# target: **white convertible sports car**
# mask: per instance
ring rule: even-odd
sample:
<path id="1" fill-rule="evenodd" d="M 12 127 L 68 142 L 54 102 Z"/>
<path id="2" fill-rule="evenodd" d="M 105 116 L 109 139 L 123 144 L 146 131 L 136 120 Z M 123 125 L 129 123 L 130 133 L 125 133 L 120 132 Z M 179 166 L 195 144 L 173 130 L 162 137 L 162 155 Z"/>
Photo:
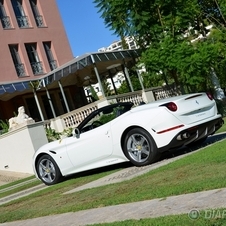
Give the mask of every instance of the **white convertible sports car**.
<path id="1" fill-rule="evenodd" d="M 69 175 L 79 172 L 123 162 L 129 161 L 136 166 L 143 166 L 154 162 L 161 153 L 172 149 L 176 149 L 185 145 L 191 145 L 198 142 L 202 142 L 210 135 L 214 134 L 223 124 L 222 116 L 218 112 L 215 102 L 211 95 L 204 93 L 197 93 L 173 97 L 134 107 L 132 103 L 118 103 L 103 107 L 92 112 L 73 132 L 73 136 L 49 143 L 43 146 L 36 151 L 33 158 L 33 166 L 36 176 L 47 185 L 51 185 L 60 182 L 63 177 Z"/>

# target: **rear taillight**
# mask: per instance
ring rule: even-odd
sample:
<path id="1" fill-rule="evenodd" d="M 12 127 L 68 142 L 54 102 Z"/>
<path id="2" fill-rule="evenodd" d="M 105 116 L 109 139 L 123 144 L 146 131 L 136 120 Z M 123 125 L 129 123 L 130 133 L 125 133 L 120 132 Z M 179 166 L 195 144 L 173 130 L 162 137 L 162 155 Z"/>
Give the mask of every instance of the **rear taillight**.
<path id="1" fill-rule="evenodd" d="M 174 112 L 177 111 L 177 106 L 174 102 L 170 102 L 162 105 L 160 106 L 164 106 L 168 108 L 169 110 Z"/>
<path id="2" fill-rule="evenodd" d="M 210 100 L 213 100 L 214 99 L 212 95 L 210 93 L 206 93 L 206 94 Z"/>

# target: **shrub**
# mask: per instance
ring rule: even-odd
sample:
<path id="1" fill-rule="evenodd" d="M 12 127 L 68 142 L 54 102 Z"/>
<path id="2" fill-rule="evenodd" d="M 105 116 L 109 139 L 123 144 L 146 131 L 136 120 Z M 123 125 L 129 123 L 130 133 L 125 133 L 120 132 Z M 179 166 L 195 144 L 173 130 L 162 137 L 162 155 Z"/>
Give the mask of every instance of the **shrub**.
<path id="1" fill-rule="evenodd" d="M 8 132 L 9 128 L 9 124 L 8 120 L 2 121 L 4 120 L 0 120 L 0 135 Z"/>

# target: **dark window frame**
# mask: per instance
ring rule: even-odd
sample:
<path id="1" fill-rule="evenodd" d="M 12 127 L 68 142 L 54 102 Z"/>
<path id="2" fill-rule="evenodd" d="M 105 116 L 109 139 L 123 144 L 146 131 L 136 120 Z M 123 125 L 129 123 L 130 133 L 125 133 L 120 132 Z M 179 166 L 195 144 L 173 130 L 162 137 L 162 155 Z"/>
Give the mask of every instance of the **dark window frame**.
<path id="1" fill-rule="evenodd" d="M 13 44 L 9 45 L 9 48 L 13 62 L 17 73 L 18 77 L 26 76 L 24 64 L 22 63 L 19 52 L 19 45 L 17 44 Z"/>
<path id="2" fill-rule="evenodd" d="M 49 65 L 52 71 L 53 70 L 57 68 L 57 63 L 55 59 L 54 58 L 52 50 L 52 44 L 49 40 L 49 42 L 43 42 L 43 44 L 45 51 L 49 64 Z"/>
<path id="3" fill-rule="evenodd" d="M 8 29 L 12 27 L 11 26 L 10 17 L 8 16 L 7 15 L 4 5 L 4 0 L 0 0 L 0 18 L 2 25 L 2 26 L 4 29 Z"/>
<path id="4" fill-rule="evenodd" d="M 37 50 L 37 43 L 25 43 L 25 48 L 27 52 L 28 58 L 29 59 L 32 70 L 35 75 L 44 74 L 43 66 L 41 61 L 40 60 Z"/>
<path id="5" fill-rule="evenodd" d="M 16 17 L 18 25 L 21 28 L 25 28 L 29 27 L 29 23 L 28 18 L 25 13 L 24 8 L 23 10 L 22 0 L 11 0 L 12 8 L 13 6 L 14 13 Z"/>
<path id="6" fill-rule="evenodd" d="M 44 21 L 42 16 L 39 11 L 37 4 L 37 0 L 29 0 L 33 14 L 34 18 L 35 18 L 36 24 L 38 27 L 44 27 Z"/>

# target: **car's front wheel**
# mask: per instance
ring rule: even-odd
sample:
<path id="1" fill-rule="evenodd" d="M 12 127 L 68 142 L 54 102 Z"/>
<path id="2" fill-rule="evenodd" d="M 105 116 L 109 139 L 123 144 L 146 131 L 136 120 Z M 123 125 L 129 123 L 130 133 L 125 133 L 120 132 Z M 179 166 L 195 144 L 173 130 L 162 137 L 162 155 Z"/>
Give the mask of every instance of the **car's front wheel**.
<path id="1" fill-rule="evenodd" d="M 56 163 L 52 157 L 48 155 L 45 155 L 41 156 L 37 163 L 36 168 L 38 176 L 46 185 L 52 185 L 57 183 L 61 181 L 62 179 L 62 175 Z"/>
<path id="2" fill-rule="evenodd" d="M 127 133 L 125 137 L 123 146 L 123 150 L 127 158 L 136 166 L 143 166 L 151 163 L 157 160 L 157 156 L 158 156 L 156 144 L 150 134 L 145 130 L 141 128 L 134 128 Z"/>

